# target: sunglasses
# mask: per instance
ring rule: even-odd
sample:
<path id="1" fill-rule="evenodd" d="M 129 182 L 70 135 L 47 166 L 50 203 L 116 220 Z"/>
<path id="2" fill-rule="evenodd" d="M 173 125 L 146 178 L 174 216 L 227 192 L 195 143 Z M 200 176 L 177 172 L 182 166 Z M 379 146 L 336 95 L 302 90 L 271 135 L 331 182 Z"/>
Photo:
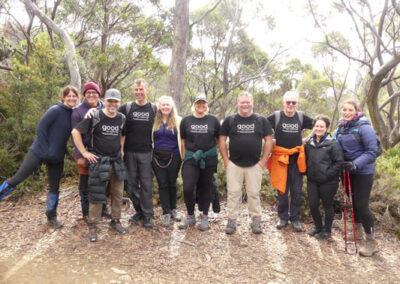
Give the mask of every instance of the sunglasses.
<path id="1" fill-rule="evenodd" d="M 297 103 L 297 101 L 286 101 L 287 106 L 288 105 L 293 104 L 291 105 L 296 105 Z"/>

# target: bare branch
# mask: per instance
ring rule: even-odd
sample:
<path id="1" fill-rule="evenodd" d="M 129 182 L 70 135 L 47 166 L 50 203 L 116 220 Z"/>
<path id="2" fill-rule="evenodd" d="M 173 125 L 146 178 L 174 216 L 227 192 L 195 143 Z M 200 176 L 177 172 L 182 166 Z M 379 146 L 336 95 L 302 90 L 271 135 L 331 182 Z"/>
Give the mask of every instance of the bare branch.
<path id="1" fill-rule="evenodd" d="M 192 27 L 200 22 L 208 15 L 218 7 L 218 6 L 222 1 L 223 0 L 218 0 L 214 6 L 205 13 L 197 20 L 190 24 L 189 26 L 190 30 Z"/>
<path id="2" fill-rule="evenodd" d="M 400 91 L 398 92 L 397 92 L 392 95 L 384 101 L 381 105 L 380 107 L 379 105 L 379 110 L 381 110 L 389 103 L 393 100 L 399 97 L 400 95 Z"/>
<path id="3" fill-rule="evenodd" d="M 13 71 L 13 68 L 9 67 L 5 65 L 0 64 L 0 69 L 9 71 Z"/>
<path id="4" fill-rule="evenodd" d="M 397 14 L 400 15 L 400 4 L 396 3 L 396 0 L 391 0 L 391 2 Z"/>
<path id="5" fill-rule="evenodd" d="M 79 71 L 74 43 L 66 31 L 58 26 L 57 24 L 48 17 L 30 0 L 20 0 L 25 4 L 26 8 L 36 15 L 41 21 L 47 25 L 61 38 L 64 43 L 66 47 L 66 53 L 67 61 L 70 73 L 70 79 L 71 85 L 76 86 L 79 90 L 81 86 L 81 79 Z"/>

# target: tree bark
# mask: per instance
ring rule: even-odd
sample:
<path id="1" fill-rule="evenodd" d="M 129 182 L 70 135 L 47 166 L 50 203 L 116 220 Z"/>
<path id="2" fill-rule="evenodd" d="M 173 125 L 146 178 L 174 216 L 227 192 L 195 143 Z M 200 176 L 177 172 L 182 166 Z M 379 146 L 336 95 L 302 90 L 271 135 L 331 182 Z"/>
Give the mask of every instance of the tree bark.
<path id="1" fill-rule="evenodd" d="M 173 98 L 177 106 L 178 110 L 180 110 L 184 89 L 185 76 L 186 66 L 186 60 L 189 47 L 189 0 L 175 0 L 174 19 L 174 40 L 172 50 L 172 54 L 170 66 L 168 86 L 169 86 L 169 93 Z"/>
<path id="2" fill-rule="evenodd" d="M 389 132 L 387 127 L 379 111 L 378 101 L 379 93 L 381 88 L 381 84 L 383 80 L 391 70 L 397 66 L 400 62 L 400 55 L 398 55 L 393 57 L 381 67 L 377 73 L 371 78 L 371 81 L 367 95 L 367 103 L 371 119 L 372 124 L 377 132 L 381 140 L 384 149 L 388 149 L 392 145 L 394 141 L 390 142 Z"/>
<path id="3" fill-rule="evenodd" d="M 76 52 L 74 44 L 72 40 L 66 31 L 61 28 L 41 11 L 39 9 L 31 0 L 21 0 L 29 10 L 30 10 L 45 24 L 59 36 L 64 43 L 66 48 L 66 58 L 70 74 L 70 84 L 76 87 L 80 90 L 81 86 L 81 78 L 77 60 Z"/>

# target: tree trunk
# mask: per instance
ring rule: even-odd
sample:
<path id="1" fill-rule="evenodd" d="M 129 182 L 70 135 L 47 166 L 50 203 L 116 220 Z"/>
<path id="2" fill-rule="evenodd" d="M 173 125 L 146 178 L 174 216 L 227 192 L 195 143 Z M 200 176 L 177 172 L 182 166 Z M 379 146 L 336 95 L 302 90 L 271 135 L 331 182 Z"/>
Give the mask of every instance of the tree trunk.
<path id="1" fill-rule="evenodd" d="M 180 110 L 184 89 L 185 76 L 187 55 L 189 47 L 189 0 L 175 0 L 174 19 L 174 40 L 173 44 L 169 75 L 169 93 L 173 98 L 177 106 L 178 110 Z"/>
<path id="2" fill-rule="evenodd" d="M 31 0 L 21 0 L 29 10 L 30 10 L 45 24 L 59 36 L 64 43 L 66 48 L 66 58 L 70 74 L 70 84 L 76 87 L 80 90 L 81 86 L 81 78 L 77 61 L 77 58 L 74 44 L 72 40 L 69 36 L 67 32 L 61 28 L 41 11 L 39 9 Z"/>
<path id="3" fill-rule="evenodd" d="M 384 149 L 388 149 L 394 141 L 391 143 L 388 129 L 380 113 L 378 103 L 378 96 L 381 89 L 381 85 L 382 81 L 393 68 L 400 63 L 400 55 L 395 56 L 381 67 L 379 71 L 371 78 L 371 81 L 367 95 L 367 103 L 371 119 L 372 124 L 377 132 L 381 140 Z"/>

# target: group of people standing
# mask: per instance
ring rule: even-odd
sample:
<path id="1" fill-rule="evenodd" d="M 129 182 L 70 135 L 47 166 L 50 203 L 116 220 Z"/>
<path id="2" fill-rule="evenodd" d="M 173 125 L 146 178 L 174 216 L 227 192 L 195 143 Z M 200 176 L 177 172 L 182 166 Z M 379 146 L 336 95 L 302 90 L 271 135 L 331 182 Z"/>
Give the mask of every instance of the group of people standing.
<path id="1" fill-rule="evenodd" d="M 326 115 L 318 115 L 313 119 L 296 109 L 298 104 L 298 93 L 288 91 L 283 97 L 283 109 L 265 117 L 253 112 L 253 96 L 247 92 L 240 93 L 237 100 L 237 112 L 225 118 L 221 126 L 217 117 L 209 113 L 207 96 L 201 93 L 196 96 L 192 106 L 192 113 L 182 119 L 178 114 L 172 98 L 168 96 L 159 97 L 157 105 L 146 101 L 149 90 L 145 80 L 139 79 L 134 82 L 135 101 L 121 105 L 121 93 L 115 89 L 108 89 L 101 100 L 101 91 L 97 84 L 90 82 L 84 85 L 82 94 L 84 98 L 80 106 L 74 107 L 79 98 L 77 89 L 69 86 L 63 89 L 60 103 L 50 108 L 39 122 L 35 140 L 21 167 L 13 177 L 3 182 L 0 188 L 0 200 L 28 176 L 43 162 L 48 166 L 49 186 L 46 214 L 48 218 L 48 225 L 57 228 L 62 226 L 56 215 L 60 182 L 67 140 L 71 131 L 75 149 L 75 158 L 80 177 L 79 188 L 83 218 L 89 225 L 89 241 L 97 241 L 97 226 L 102 216 L 110 216 L 112 229 L 121 234 L 126 232 L 120 221 L 124 188 L 131 198 L 136 213 L 128 221 L 137 224 L 141 221 L 146 228 L 153 228 L 153 170 L 156 177 L 163 214 L 161 226 L 170 227 L 171 220 L 180 221 L 176 208 L 177 198 L 177 177 L 181 169 L 184 199 L 187 213 L 178 228 L 185 229 L 196 224 L 195 203 L 202 212 L 198 230 L 205 231 L 209 229 L 208 211 L 212 200 L 212 182 L 218 163 L 218 148 L 222 157 L 227 176 L 227 216 L 226 235 L 235 233 L 243 185 L 247 192 L 251 229 L 254 234 L 262 234 L 260 192 L 263 175 L 267 166 L 270 173 L 271 183 L 278 191 L 278 229 L 283 229 L 290 223 L 294 231 L 302 232 L 303 228 L 300 222 L 302 199 L 303 175 L 307 175 L 307 190 L 311 214 L 315 227 L 307 233 L 322 240 L 330 238 L 334 214 L 333 199 L 337 191 L 342 170 L 350 172 L 358 239 L 362 239 L 363 227 L 367 237 L 360 250 L 361 255 L 370 256 L 377 251 L 374 235 L 374 219 L 369 207 L 369 199 L 373 183 L 374 163 L 377 151 L 377 141 L 375 133 L 367 119 L 359 110 L 355 101 L 346 101 L 342 108 L 342 117 L 334 138 L 327 132 L 331 122 Z M 313 129 L 307 140 L 302 138 L 302 129 Z M 111 215 L 107 210 L 107 191 L 111 197 Z M 320 200 L 326 213 L 323 221 L 320 211 Z"/>

